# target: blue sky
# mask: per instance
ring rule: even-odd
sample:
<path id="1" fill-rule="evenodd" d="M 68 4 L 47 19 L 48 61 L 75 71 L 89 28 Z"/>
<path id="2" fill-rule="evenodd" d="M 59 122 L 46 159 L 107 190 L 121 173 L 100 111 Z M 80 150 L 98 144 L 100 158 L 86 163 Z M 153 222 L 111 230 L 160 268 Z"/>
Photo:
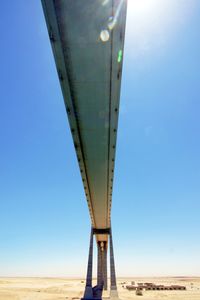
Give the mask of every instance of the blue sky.
<path id="1" fill-rule="evenodd" d="M 199 113 L 200 109 L 199 95 L 200 89 L 200 4 L 198 0 L 139 0 L 129 0 L 120 112 L 119 128 L 112 214 L 112 218 L 117 274 L 121 276 L 184 275 L 200 275 L 200 241 L 199 237 L 200 225 L 200 141 L 199 137 L 200 127 Z M 0 49 L 0 196 L 0 276 L 84 276 L 86 270 L 90 225 L 89 216 L 64 106 L 40 1 L 30 1 L 20 0 L 12 2 L 5 1 L 1 4 L 0 19 L 1 44 Z"/>

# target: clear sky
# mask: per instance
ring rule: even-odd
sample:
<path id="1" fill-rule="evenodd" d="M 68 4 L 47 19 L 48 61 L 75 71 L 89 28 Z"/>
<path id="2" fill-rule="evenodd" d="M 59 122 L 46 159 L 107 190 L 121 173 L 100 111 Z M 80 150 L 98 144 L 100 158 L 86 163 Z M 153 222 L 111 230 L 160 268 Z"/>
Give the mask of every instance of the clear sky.
<path id="1" fill-rule="evenodd" d="M 129 0 L 124 61 L 118 140 L 112 214 L 113 232 L 117 274 L 127 276 L 170 275 L 200 275 L 200 116 L 200 30 L 200 0 Z M 0 13 L 0 210 L 0 276 L 84 276 L 86 271 L 90 226 L 89 216 L 79 171 L 54 62 L 40 1 L 18 1 L 2 1 Z"/>

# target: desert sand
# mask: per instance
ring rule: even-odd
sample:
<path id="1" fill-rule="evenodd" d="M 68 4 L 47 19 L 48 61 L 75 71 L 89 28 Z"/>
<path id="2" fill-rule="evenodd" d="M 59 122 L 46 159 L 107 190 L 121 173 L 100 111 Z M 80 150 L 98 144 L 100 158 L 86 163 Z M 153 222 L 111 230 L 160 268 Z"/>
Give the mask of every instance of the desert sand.
<path id="1" fill-rule="evenodd" d="M 53 278 L 0 278 L 0 300 L 67 300 L 77 300 L 81 298 L 83 294 L 85 283 L 85 279 Z M 156 299 L 157 300 L 161 299 L 172 300 L 200 300 L 200 278 L 190 278 L 183 277 L 179 278 L 118 278 L 118 286 L 119 298 L 123 300 L 141 299 L 146 300 Z M 170 285 L 172 284 L 183 285 L 187 287 L 187 291 L 144 291 L 142 296 L 136 296 L 134 291 L 129 291 L 122 286 L 129 285 L 131 281 L 140 282 L 150 282 L 158 284 Z M 105 292 L 103 296 L 105 299 L 109 299 L 109 293 Z"/>

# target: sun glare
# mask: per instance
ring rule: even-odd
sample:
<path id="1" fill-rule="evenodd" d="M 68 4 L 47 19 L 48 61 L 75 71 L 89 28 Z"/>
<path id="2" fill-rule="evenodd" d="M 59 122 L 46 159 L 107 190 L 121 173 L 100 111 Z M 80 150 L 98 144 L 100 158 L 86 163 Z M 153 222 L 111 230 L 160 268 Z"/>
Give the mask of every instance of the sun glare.
<path id="1" fill-rule="evenodd" d="M 141 28 L 149 29 L 154 26 L 162 26 L 163 23 L 168 15 L 169 10 L 171 6 L 170 4 L 171 0 L 165 1 L 167 0 L 128 0 L 128 13 L 129 21 L 134 21 L 135 25 L 139 26 Z"/>
<path id="2" fill-rule="evenodd" d="M 147 53 L 157 50 L 161 53 L 161 48 L 164 49 L 169 43 L 170 39 L 177 33 L 179 29 L 189 18 L 194 10 L 195 5 L 197 0 L 128 0 L 127 25 L 126 39 L 128 46 L 130 52 L 130 49 L 134 49 L 134 55 L 138 57 Z"/>
<path id="3" fill-rule="evenodd" d="M 156 0 L 129 0 L 128 3 L 128 9 L 133 10 L 134 10 L 138 13 L 147 14 L 145 13 L 150 13 L 154 12 L 157 8 L 158 1 Z M 159 1 L 162 2 L 162 1 L 163 0 Z"/>

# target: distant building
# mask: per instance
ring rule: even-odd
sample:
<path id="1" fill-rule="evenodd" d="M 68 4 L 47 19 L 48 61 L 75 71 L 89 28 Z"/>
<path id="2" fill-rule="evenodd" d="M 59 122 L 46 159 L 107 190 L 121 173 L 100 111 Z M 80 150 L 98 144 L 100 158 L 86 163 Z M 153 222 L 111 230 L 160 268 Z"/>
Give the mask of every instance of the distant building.
<path id="1" fill-rule="evenodd" d="M 129 285 L 126 286 L 126 289 L 130 290 L 128 291 L 140 289 L 141 290 L 186 290 L 186 288 L 185 286 L 175 285 L 168 286 L 162 285 L 157 285 L 153 283 L 138 283 L 137 285 L 133 284 Z"/>

